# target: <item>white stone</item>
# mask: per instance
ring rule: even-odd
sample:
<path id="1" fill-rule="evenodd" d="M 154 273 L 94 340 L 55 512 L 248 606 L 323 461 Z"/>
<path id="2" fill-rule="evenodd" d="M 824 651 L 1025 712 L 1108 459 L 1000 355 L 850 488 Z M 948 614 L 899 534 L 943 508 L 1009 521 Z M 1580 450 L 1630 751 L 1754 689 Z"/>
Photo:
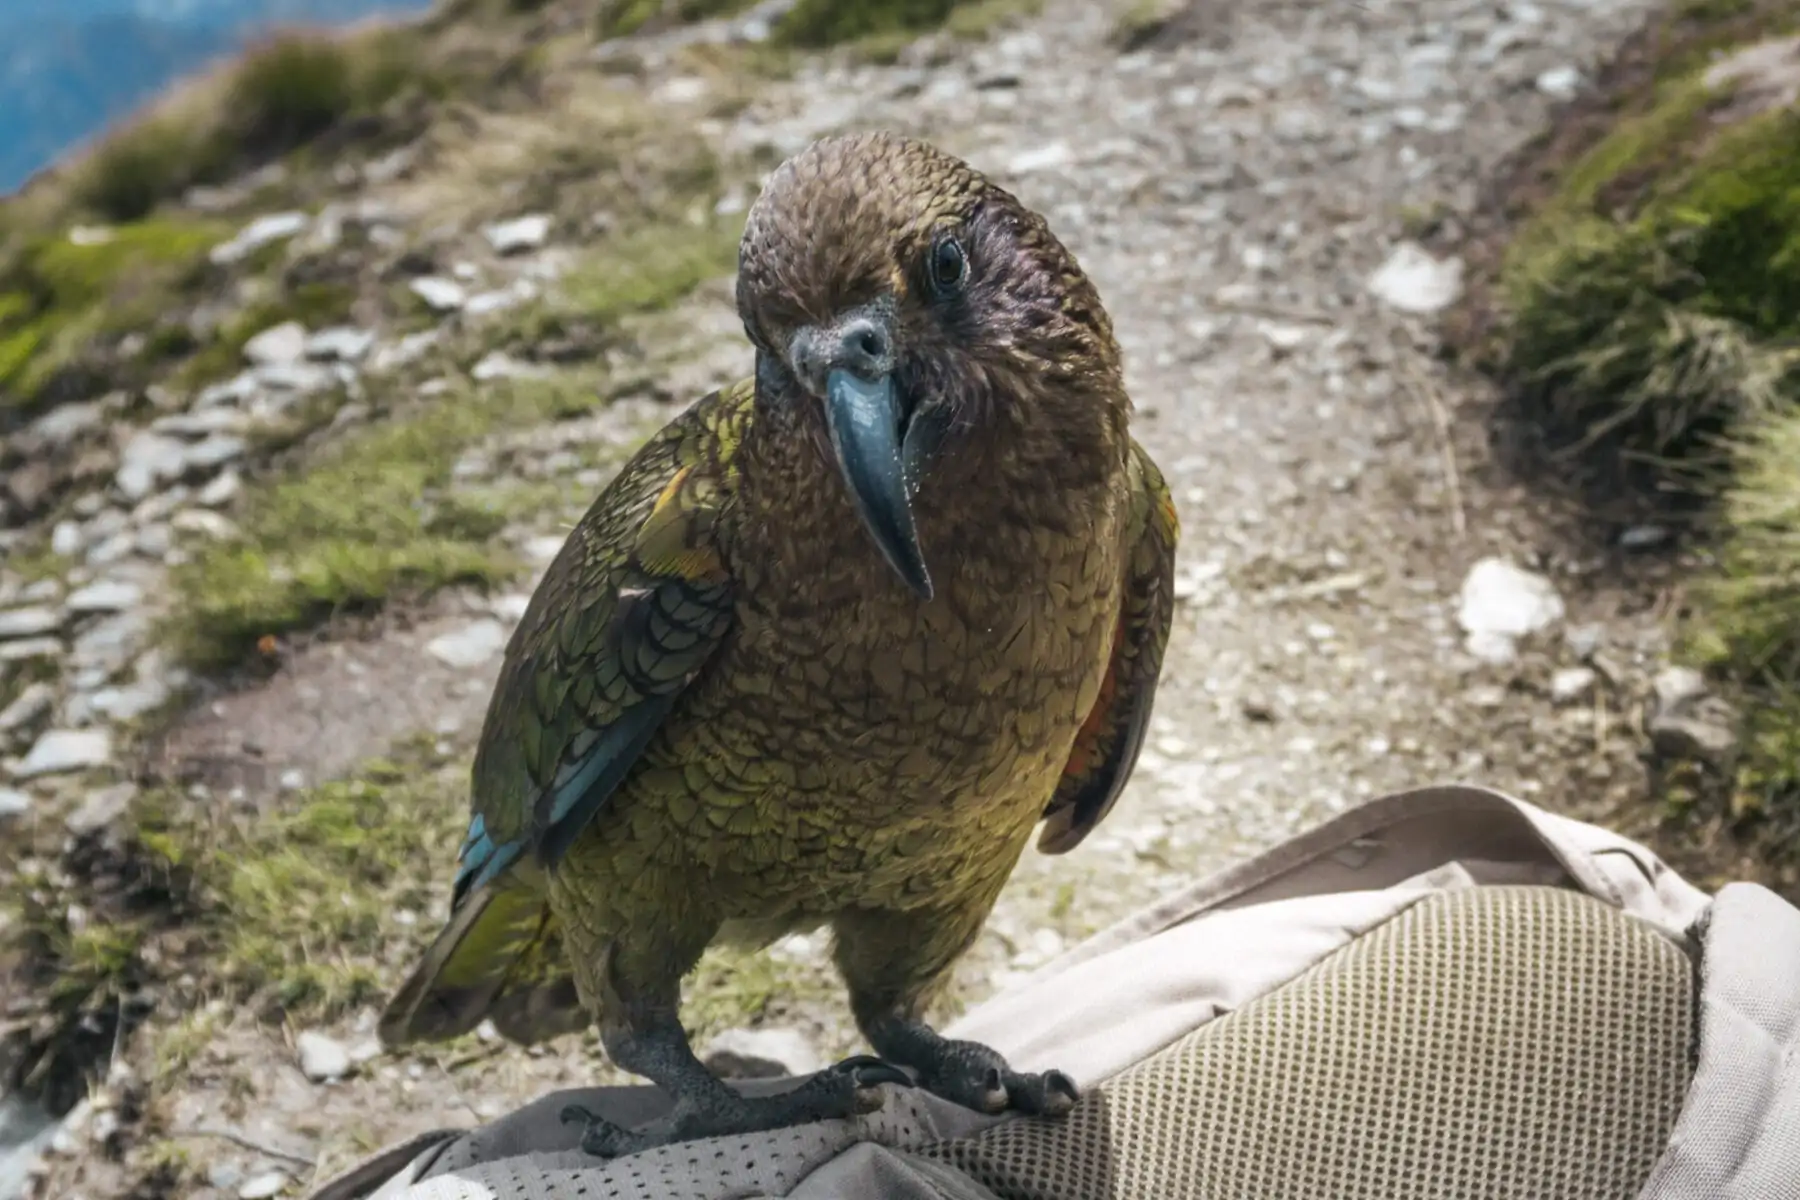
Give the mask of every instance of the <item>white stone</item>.
<path id="1" fill-rule="evenodd" d="M 215 433 L 186 448 L 184 459 L 187 468 L 207 473 L 216 470 L 226 463 L 241 457 L 248 451 L 248 444 L 245 439 L 233 434 Z"/>
<path id="2" fill-rule="evenodd" d="M 545 374 L 544 369 L 534 364 L 527 363 L 512 357 L 501 351 L 491 351 L 475 364 L 471 370 L 471 377 L 480 383 L 499 379 L 536 377 Z"/>
<path id="3" fill-rule="evenodd" d="M 230 265 L 241 261 L 265 246 L 297 235 L 307 227 L 310 219 L 305 212 L 291 211 L 261 216 L 252 221 L 231 239 L 214 247 L 209 256 L 216 265 Z"/>
<path id="4" fill-rule="evenodd" d="M 479 665 L 501 652 L 510 634 L 505 625 L 496 619 L 484 618 L 471 623 L 460 630 L 435 637 L 426 646 L 427 652 L 440 661 L 452 667 L 469 668 Z"/>
<path id="5" fill-rule="evenodd" d="M 347 1048 L 337 1040 L 309 1029 L 300 1033 L 295 1041 L 301 1070 L 308 1079 L 316 1083 L 339 1080 L 349 1073 L 353 1065 Z"/>
<path id="6" fill-rule="evenodd" d="M 28 427 L 29 434 L 54 446 L 63 446 L 85 433 L 100 427 L 105 418 L 102 405 L 97 402 L 60 405 L 39 417 Z"/>
<path id="7" fill-rule="evenodd" d="M 509 593 L 499 597 L 491 604 L 491 610 L 496 617 L 511 624 L 515 624 L 522 620 L 531 601 L 531 595 L 526 593 Z"/>
<path id="8" fill-rule="evenodd" d="M 33 724 L 50 711 L 55 699 L 55 690 L 48 682 L 39 681 L 25 686 L 0 713 L 0 733 L 11 733 Z"/>
<path id="9" fill-rule="evenodd" d="M 1021 152 L 1013 157 L 1008 164 L 1008 169 L 1015 174 L 1025 174 L 1063 165 L 1073 160 L 1073 154 L 1067 143 L 1053 142 L 1038 148 Z"/>
<path id="10" fill-rule="evenodd" d="M 79 522 L 66 519 L 57 522 L 52 531 L 51 540 L 51 551 L 61 557 L 72 557 L 80 553 L 85 542 Z"/>
<path id="11" fill-rule="evenodd" d="M 237 1194 L 240 1200 L 272 1200 L 282 1192 L 287 1185 L 289 1177 L 285 1171 L 273 1169 L 250 1177 L 238 1189 Z"/>
<path id="12" fill-rule="evenodd" d="M 205 509 L 189 509 L 175 514 L 170 526 L 177 532 L 201 536 L 217 540 L 227 540 L 237 535 L 238 529 L 229 519 L 218 513 Z"/>
<path id="13" fill-rule="evenodd" d="M 1550 581 L 1542 576 L 1525 570 L 1502 558 L 1490 557 L 1477 561 L 1462 584 L 1457 621 L 1467 636 L 1464 644 L 1471 655 L 1491 663 L 1509 663 L 1516 653 L 1516 640 L 1552 625 L 1564 615 L 1564 604 Z"/>
<path id="14" fill-rule="evenodd" d="M 1569 704 L 1583 699 L 1592 693 L 1597 681 L 1597 674 L 1594 669 L 1586 667 L 1571 667 L 1557 670 L 1550 680 L 1550 694 L 1553 701 L 1560 704 Z"/>
<path id="15" fill-rule="evenodd" d="M 64 649 L 62 642 L 54 637 L 36 637 L 16 640 L 0 641 L 0 663 L 12 663 L 61 657 Z"/>
<path id="16" fill-rule="evenodd" d="M 1545 70 L 1536 77 L 1535 84 L 1538 91 L 1555 99 L 1566 100 L 1575 96 L 1582 86 L 1583 78 L 1579 69 L 1571 65 L 1564 65 Z"/>
<path id="17" fill-rule="evenodd" d="M 377 349 L 370 364 L 370 369 L 380 372 L 389 371 L 416 361 L 441 339 L 437 329 L 416 332 L 405 336 L 395 343 L 384 345 Z"/>
<path id="18" fill-rule="evenodd" d="M 228 380 L 210 385 L 199 393 L 195 401 L 196 408 L 205 409 L 234 404 L 240 404 L 254 397 L 259 387 L 255 370 L 245 370 Z"/>
<path id="19" fill-rule="evenodd" d="M 245 359 L 254 366 L 262 367 L 293 364 L 303 360 L 306 355 L 308 336 L 306 329 L 299 321 L 290 320 L 265 329 L 248 339 L 242 349 Z"/>
<path id="20" fill-rule="evenodd" d="M 809 1075 L 825 1066 L 823 1058 L 808 1038 L 797 1029 L 777 1027 L 726 1030 L 711 1040 L 702 1056 L 704 1060 L 726 1059 L 733 1067 L 750 1060 L 776 1064 L 790 1075 Z"/>
<path id="21" fill-rule="evenodd" d="M 115 483 L 121 493 L 132 503 L 142 500 L 164 483 L 178 479 L 185 468 L 187 447 L 179 441 L 148 431 L 141 431 L 132 437 L 121 452 L 121 462 L 115 477 Z"/>
<path id="22" fill-rule="evenodd" d="M 433 310 L 442 313 L 455 312 L 467 302 L 467 290 L 456 281 L 438 276 L 427 276 L 412 280 L 409 289 Z"/>
<path id="23" fill-rule="evenodd" d="M 352 326 L 337 326 L 320 330 L 307 339 L 305 351 L 307 358 L 319 361 L 357 362 L 366 356 L 373 345 L 375 336 L 373 332 Z"/>
<path id="24" fill-rule="evenodd" d="M 1289 354 L 1303 345 L 1308 337 L 1308 331 L 1303 327 L 1292 325 L 1265 322 L 1260 325 L 1259 330 L 1265 341 L 1278 356 Z"/>
<path id="25" fill-rule="evenodd" d="M 255 378 L 261 386 L 271 391 L 305 395 L 325 390 L 336 382 L 336 375 L 327 367 L 317 364 L 302 362 L 263 365 L 255 368 Z"/>
<path id="26" fill-rule="evenodd" d="M 94 711 L 113 721 L 131 721 L 159 707 L 169 699 L 169 689 L 158 680 L 144 680 L 129 686 L 104 688 L 94 693 L 87 702 Z"/>
<path id="27" fill-rule="evenodd" d="M 101 580 L 89 585 L 70 594 L 64 602 L 69 613 L 80 615 L 120 612 L 137 606 L 143 599 L 142 588 L 129 582 Z"/>
<path id="28" fill-rule="evenodd" d="M 1375 296 L 1391 307 L 1404 312 L 1427 314 L 1438 312 L 1455 302 L 1461 292 L 1463 267 L 1459 258 L 1437 259 L 1416 243 L 1408 241 L 1399 244 L 1369 279 L 1368 288 Z"/>
<path id="29" fill-rule="evenodd" d="M 1653 687 L 1660 710 L 1666 711 L 1699 699 L 1708 693 L 1709 687 L 1703 674 L 1694 668 L 1682 666 L 1670 666 L 1659 671 L 1653 679 Z"/>
<path id="30" fill-rule="evenodd" d="M 32 638 L 57 632 L 63 624 L 63 617 L 55 610 L 47 607 L 36 606 L 0 611 L 0 640 Z"/>
<path id="31" fill-rule="evenodd" d="M 13 772 L 14 778 L 25 779 L 103 766 L 112 760 L 112 735 L 104 729 L 55 729 L 42 734 Z"/>
<path id="32" fill-rule="evenodd" d="M 0 821 L 21 817 L 27 814 L 32 806 L 32 799 L 27 793 L 14 789 L 0 787 Z"/>
<path id="33" fill-rule="evenodd" d="M 239 495 L 242 488 L 241 476 L 234 470 L 228 469 L 210 481 L 201 489 L 196 498 L 199 504 L 209 508 L 216 508 L 226 506 Z"/>
<path id="34" fill-rule="evenodd" d="M 155 432 L 177 437 L 201 438 L 214 433 L 240 431 L 249 425 L 248 417 L 231 407 L 211 407 L 162 417 L 152 422 L 151 429 Z"/>
<path id="35" fill-rule="evenodd" d="M 552 222 L 548 214 L 530 214 L 517 218 L 488 225 L 482 231 L 496 253 L 503 256 L 536 249 L 544 245 L 548 238 Z"/>

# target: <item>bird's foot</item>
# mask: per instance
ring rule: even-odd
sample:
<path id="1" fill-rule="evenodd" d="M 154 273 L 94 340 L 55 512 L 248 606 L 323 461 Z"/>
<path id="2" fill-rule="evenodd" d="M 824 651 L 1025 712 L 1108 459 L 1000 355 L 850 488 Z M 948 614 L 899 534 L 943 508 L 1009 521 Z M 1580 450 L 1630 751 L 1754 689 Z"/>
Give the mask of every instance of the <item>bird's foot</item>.
<path id="1" fill-rule="evenodd" d="M 875 1057 L 856 1056 L 824 1069 L 791 1091 L 764 1097 L 743 1097 L 725 1086 L 696 1100 L 682 1096 L 671 1115 L 631 1130 L 574 1105 L 562 1109 L 561 1121 L 586 1124 L 580 1147 L 589 1155 L 611 1158 L 702 1138 L 734 1136 L 870 1113 L 881 1107 L 880 1084 L 912 1085 L 913 1081 L 904 1071 Z"/>
<path id="2" fill-rule="evenodd" d="M 982 1113 L 995 1114 L 1011 1109 L 1025 1114 L 1058 1117 L 1070 1112 L 1080 1095 L 1074 1081 L 1063 1072 L 1022 1073 L 1013 1070 L 1002 1055 L 981 1043 L 946 1039 L 918 1024 L 902 1033 L 898 1045 L 885 1047 L 892 1058 L 917 1068 L 921 1086 L 937 1096 Z"/>

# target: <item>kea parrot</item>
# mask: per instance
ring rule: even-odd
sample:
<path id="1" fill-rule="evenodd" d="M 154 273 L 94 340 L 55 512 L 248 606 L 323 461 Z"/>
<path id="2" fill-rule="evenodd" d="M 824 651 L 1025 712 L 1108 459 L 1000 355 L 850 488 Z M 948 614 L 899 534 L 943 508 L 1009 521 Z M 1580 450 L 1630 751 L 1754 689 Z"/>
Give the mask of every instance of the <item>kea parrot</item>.
<path id="1" fill-rule="evenodd" d="M 1036 827 L 1041 852 L 1069 852 L 1105 817 L 1126 784 L 1145 736 L 1172 618 L 1178 520 L 1160 470 L 1133 437 L 1119 346 L 1095 288 L 1041 216 L 964 161 L 922 140 L 877 131 L 817 140 L 775 169 L 748 213 L 739 251 L 736 304 L 755 357 L 754 376 L 701 398 L 655 434 L 600 494 L 549 567 L 507 647 L 472 769 L 472 815 L 455 871 L 449 920 L 381 1016 L 388 1047 L 457 1037 L 489 1018 L 503 1037 L 524 1044 L 595 1025 L 611 1061 L 671 1095 L 668 1116 L 627 1129 L 574 1108 L 588 1154 L 611 1156 L 697 1138 L 748 1133 L 873 1111 L 884 1083 L 918 1087 L 978 1111 L 1063 1115 L 1077 1102 L 1075 1083 L 1062 1072 L 1019 1073 L 993 1048 L 940 1036 L 924 1016 L 975 939 Z M 783 1094 L 746 1097 L 713 1075 L 696 1055 L 678 1015 L 683 979 L 715 942 L 756 948 L 827 924 L 856 1025 L 873 1050 L 816 1073 Z"/>

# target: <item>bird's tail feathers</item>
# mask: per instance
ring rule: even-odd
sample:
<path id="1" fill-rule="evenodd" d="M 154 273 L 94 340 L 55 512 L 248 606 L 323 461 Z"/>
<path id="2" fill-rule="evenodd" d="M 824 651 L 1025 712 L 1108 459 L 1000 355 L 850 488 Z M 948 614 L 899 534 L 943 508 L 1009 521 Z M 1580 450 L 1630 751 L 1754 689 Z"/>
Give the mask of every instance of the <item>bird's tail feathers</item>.
<path id="1" fill-rule="evenodd" d="M 585 1027 L 591 1021 L 577 997 L 558 926 L 541 891 L 498 879 L 469 893 L 385 1009 L 378 1026 L 379 1039 L 389 1048 L 447 1040 L 470 1032 L 485 1019 L 491 1019 L 502 1036 L 524 1045 Z"/>

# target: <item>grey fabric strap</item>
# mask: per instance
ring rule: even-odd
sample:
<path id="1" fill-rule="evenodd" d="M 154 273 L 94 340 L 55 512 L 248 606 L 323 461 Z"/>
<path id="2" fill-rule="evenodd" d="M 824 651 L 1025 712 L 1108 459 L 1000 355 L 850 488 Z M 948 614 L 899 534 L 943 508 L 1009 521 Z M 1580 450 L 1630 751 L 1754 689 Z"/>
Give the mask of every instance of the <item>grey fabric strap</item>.
<path id="1" fill-rule="evenodd" d="M 1699 1062 L 1667 1152 L 1641 1192 L 1639 1200 L 1793 1200 L 1800 1195 L 1800 911 L 1758 884 L 1732 883 L 1720 890 L 1703 920 L 1702 979 Z"/>

